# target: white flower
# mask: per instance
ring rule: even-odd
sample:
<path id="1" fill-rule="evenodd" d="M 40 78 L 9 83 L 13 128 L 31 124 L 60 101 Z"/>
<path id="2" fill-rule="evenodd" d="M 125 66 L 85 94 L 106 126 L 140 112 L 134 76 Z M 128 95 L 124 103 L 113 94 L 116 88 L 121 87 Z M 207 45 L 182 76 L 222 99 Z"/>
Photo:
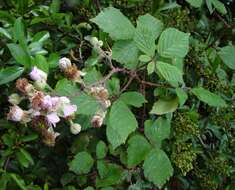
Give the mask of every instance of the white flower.
<path id="1" fill-rule="evenodd" d="M 30 73 L 30 78 L 35 81 L 46 81 L 47 77 L 47 74 L 43 71 L 39 69 L 38 69 L 35 65 Z"/>
<path id="2" fill-rule="evenodd" d="M 10 112 L 9 112 L 7 117 L 9 118 L 7 119 L 18 122 L 23 120 L 24 114 L 24 112 L 19 106 L 15 105 L 10 108 Z"/>
<path id="3" fill-rule="evenodd" d="M 48 114 L 47 113 L 46 117 L 49 124 L 55 127 L 56 126 L 56 122 L 57 124 L 60 120 L 60 119 L 57 114 L 58 113 L 52 112 Z"/>
<path id="4" fill-rule="evenodd" d="M 70 126 L 70 132 L 75 135 L 79 133 L 81 130 L 81 125 L 77 123 L 72 123 Z"/>
<path id="5" fill-rule="evenodd" d="M 59 68 L 63 71 L 67 69 L 69 66 L 70 68 L 72 64 L 71 63 L 70 59 L 69 59 L 65 57 L 64 57 L 60 59 L 59 62 Z"/>
<path id="6" fill-rule="evenodd" d="M 10 95 L 8 99 L 9 102 L 14 105 L 17 105 L 21 102 L 22 98 L 16 93 L 14 93 Z"/>
<path id="7" fill-rule="evenodd" d="M 64 117 L 67 117 L 73 114 L 77 111 L 77 106 L 75 105 L 65 105 L 63 108 Z"/>

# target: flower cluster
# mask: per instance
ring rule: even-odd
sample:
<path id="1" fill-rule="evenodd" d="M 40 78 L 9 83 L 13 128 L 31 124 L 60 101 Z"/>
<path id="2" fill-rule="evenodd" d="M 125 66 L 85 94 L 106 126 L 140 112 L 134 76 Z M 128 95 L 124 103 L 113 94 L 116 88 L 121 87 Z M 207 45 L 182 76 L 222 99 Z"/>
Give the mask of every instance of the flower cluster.
<path id="1" fill-rule="evenodd" d="M 32 84 L 25 78 L 18 79 L 16 82 L 16 87 L 20 94 L 15 93 L 9 96 L 9 101 L 12 105 L 8 114 L 8 119 L 13 121 L 18 122 L 25 124 L 32 121 L 33 127 L 40 131 L 43 138 L 43 142 L 49 145 L 55 145 L 55 140 L 59 133 L 55 132 L 54 129 L 57 123 L 63 118 L 70 122 L 70 130 L 73 134 L 77 134 L 81 131 L 81 126 L 72 122 L 73 116 L 77 110 L 77 106 L 72 104 L 68 98 L 64 96 L 61 97 L 57 96 L 52 96 L 42 91 L 42 89 L 46 86 L 47 74 L 43 71 L 37 68 L 38 67 L 34 67 L 30 73 L 30 78 L 35 82 Z M 28 100 L 30 104 L 28 110 L 23 110 L 19 105 L 24 98 Z M 36 124 L 40 122 L 40 125 Z"/>
<path id="2" fill-rule="evenodd" d="M 111 104 L 110 100 L 108 99 L 109 97 L 108 91 L 103 85 L 99 85 L 90 87 L 86 87 L 82 80 L 81 76 L 83 76 L 86 74 L 85 73 L 78 70 L 76 66 L 71 63 L 70 59 L 64 57 L 59 60 L 59 66 L 60 68 L 64 73 L 67 78 L 75 82 L 77 82 L 84 85 L 88 93 L 89 94 L 97 99 L 97 101 L 99 101 L 101 105 L 101 108 L 97 110 L 97 111 L 91 120 L 91 123 L 93 127 L 97 128 L 101 127 L 104 121 L 106 115 L 106 111 L 107 109 Z M 90 38 L 90 39 L 93 43 L 94 46 L 96 44 L 94 43 L 99 43 L 99 47 L 103 46 L 102 45 L 102 41 L 98 41 L 98 39 L 96 38 Z"/>

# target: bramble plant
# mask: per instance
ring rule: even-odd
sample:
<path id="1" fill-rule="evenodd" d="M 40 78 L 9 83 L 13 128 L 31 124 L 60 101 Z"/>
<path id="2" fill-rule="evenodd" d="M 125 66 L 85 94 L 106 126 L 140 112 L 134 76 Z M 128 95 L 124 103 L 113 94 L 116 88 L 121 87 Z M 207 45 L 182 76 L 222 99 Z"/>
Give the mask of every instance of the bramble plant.
<path id="1" fill-rule="evenodd" d="M 61 0 L 43 1 L 25 0 L 19 1 L 11 0 L 0 3 L 0 60 L 1 64 L 0 77 L 1 98 L 0 103 L 0 145 L 1 149 L 0 190 L 57 190 L 96 189 L 107 190 L 184 189 L 233 190 L 235 186 L 235 96 L 235 57 L 234 34 L 234 0 L 196 0 L 172 1 L 128 0 L 124 1 L 108 0 L 65 1 Z"/>

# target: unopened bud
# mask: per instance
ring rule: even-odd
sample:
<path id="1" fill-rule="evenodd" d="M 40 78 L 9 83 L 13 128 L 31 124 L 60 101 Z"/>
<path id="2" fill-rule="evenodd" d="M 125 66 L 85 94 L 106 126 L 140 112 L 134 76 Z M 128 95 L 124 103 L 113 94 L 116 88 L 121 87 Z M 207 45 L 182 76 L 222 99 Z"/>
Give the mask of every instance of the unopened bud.
<path id="1" fill-rule="evenodd" d="M 41 90 L 45 89 L 45 88 L 47 84 L 48 83 L 44 80 L 40 81 L 38 80 L 34 82 L 34 85 L 36 89 Z"/>
<path id="2" fill-rule="evenodd" d="M 100 115 L 94 115 L 91 121 L 91 123 L 94 128 L 100 128 L 101 127 L 103 123 L 104 117 Z"/>
<path id="3" fill-rule="evenodd" d="M 69 68 L 69 66 L 70 68 L 72 64 L 71 63 L 70 59 L 69 59 L 65 57 L 64 57 L 60 59 L 59 62 L 59 68 L 63 71 Z"/>
<path id="4" fill-rule="evenodd" d="M 8 99 L 9 102 L 14 105 L 17 105 L 21 102 L 22 98 L 16 93 L 14 93 L 10 95 Z"/>
<path id="5" fill-rule="evenodd" d="M 81 125 L 77 123 L 72 123 L 70 126 L 70 132 L 75 135 L 79 133 L 81 130 Z"/>

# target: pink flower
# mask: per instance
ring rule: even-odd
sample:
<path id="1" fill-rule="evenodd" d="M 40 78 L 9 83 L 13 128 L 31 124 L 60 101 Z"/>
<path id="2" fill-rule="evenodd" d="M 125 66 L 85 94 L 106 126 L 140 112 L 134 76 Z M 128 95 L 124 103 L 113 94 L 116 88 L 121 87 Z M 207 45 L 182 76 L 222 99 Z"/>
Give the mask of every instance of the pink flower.
<path id="1" fill-rule="evenodd" d="M 64 117 L 67 117 L 73 114 L 77 111 L 77 106 L 75 105 L 65 105 L 63 108 Z"/>
<path id="2" fill-rule="evenodd" d="M 30 78 L 35 81 L 46 81 L 47 77 L 47 74 L 43 71 L 39 69 L 38 69 L 35 65 L 30 73 Z"/>
<path id="3" fill-rule="evenodd" d="M 15 105 L 10 108 L 10 112 L 8 114 L 8 119 L 14 121 L 18 122 L 23 120 L 24 114 L 24 112 L 19 106 Z"/>
<path id="4" fill-rule="evenodd" d="M 57 124 L 60 120 L 60 119 L 57 114 L 58 113 L 52 112 L 48 114 L 47 113 L 46 119 L 47 117 L 47 121 L 50 122 L 48 123 L 55 127 L 56 126 L 56 122 Z"/>

